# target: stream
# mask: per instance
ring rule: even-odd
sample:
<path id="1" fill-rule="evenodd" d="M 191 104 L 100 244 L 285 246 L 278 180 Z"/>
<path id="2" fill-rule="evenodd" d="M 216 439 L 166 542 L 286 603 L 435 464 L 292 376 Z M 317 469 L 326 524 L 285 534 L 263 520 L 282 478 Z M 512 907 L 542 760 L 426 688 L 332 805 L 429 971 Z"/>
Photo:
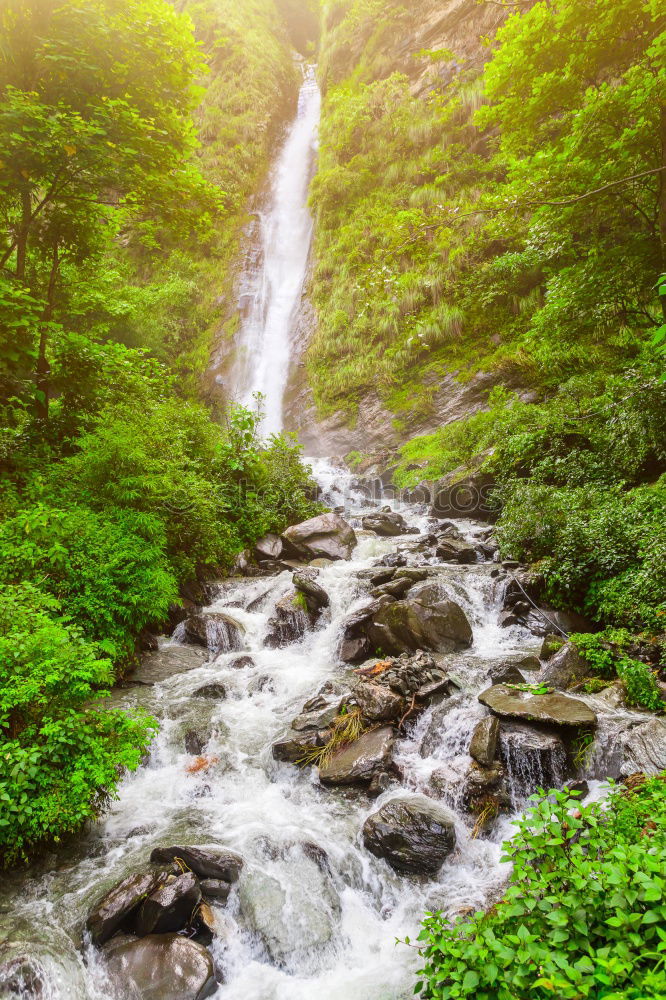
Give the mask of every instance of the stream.
<path id="1" fill-rule="evenodd" d="M 160 718 L 161 730 L 143 767 L 123 781 L 119 797 L 96 827 L 24 872 L 9 873 L 0 886 L 0 937 L 13 955 L 29 955 L 32 970 L 21 993 L 0 990 L 0 997 L 48 1000 L 129 1000 L 111 987 L 99 954 L 82 935 L 88 909 L 114 883 L 147 864 L 152 848 L 165 844 L 219 844 L 241 853 L 246 866 L 226 905 L 215 908 L 215 935 L 211 946 L 220 983 L 214 1000 L 395 1000 L 411 996 L 419 959 L 415 949 L 395 940 L 416 936 L 425 911 L 439 909 L 452 916 L 485 906 L 500 894 L 509 873 L 500 852 L 528 792 L 559 775 L 542 773 L 528 758 L 504 748 L 513 807 L 497 819 L 488 835 L 474 836 L 474 820 L 460 805 L 460 788 L 471 761 L 467 750 L 474 726 L 487 712 L 476 697 L 488 684 L 489 666 L 505 657 L 538 653 L 542 641 L 521 627 L 500 628 L 499 619 L 506 577 L 492 561 L 463 565 L 441 563 L 415 549 L 417 538 L 383 538 L 361 528 L 361 517 L 373 508 L 345 470 L 321 460 L 312 464 L 327 503 L 340 509 L 357 531 L 358 544 L 351 558 L 322 566 L 317 579 L 331 601 L 318 626 L 285 648 L 267 648 L 264 640 L 276 603 L 292 587 L 292 573 L 218 581 L 209 611 L 225 612 L 243 627 L 243 647 L 208 657 L 203 649 L 163 636 L 158 651 L 147 655 L 133 686 L 114 691 L 113 704 L 143 707 Z M 342 619 L 369 598 L 370 583 L 362 574 L 398 548 L 405 548 L 410 565 L 425 566 L 466 613 L 474 631 L 471 649 L 438 657 L 459 687 L 445 705 L 428 707 L 397 743 L 394 758 L 400 777 L 375 801 L 360 789 L 323 788 L 314 769 L 274 761 L 271 749 L 307 700 L 328 682 L 344 680 L 350 669 L 338 657 Z M 241 330 L 239 359 L 233 378 L 236 398 L 248 401 L 256 390 L 264 393 L 265 433 L 281 429 L 283 396 L 289 368 L 289 334 L 303 286 L 312 225 L 307 208 L 307 191 L 316 139 L 319 98 L 313 70 L 306 69 L 297 116 L 277 160 L 261 231 L 261 266 Z M 364 848 L 360 832 L 367 815 L 406 789 L 435 797 L 452 812 L 458 844 L 433 880 L 402 877 Z M 401 505 L 406 521 L 423 535 L 433 527 L 426 508 Z M 600 732 L 614 725 L 618 713 L 593 698 L 586 699 L 600 714 Z M 487 527 L 467 520 L 455 524 L 465 538 L 478 540 Z M 204 756 L 188 754 L 185 738 L 194 731 L 205 743 Z M 200 687 L 222 684 L 224 697 L 201 697 Z"/>

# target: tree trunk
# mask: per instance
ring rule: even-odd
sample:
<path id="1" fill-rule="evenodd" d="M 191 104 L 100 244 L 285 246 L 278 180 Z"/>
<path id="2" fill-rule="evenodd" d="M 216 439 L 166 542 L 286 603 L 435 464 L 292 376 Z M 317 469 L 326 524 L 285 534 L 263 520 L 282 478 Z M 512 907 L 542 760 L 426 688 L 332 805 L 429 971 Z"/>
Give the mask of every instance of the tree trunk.
<path id="1" fill-rule="evenodd" d="M 36 398 L 36 413 L 39 420 L 47 422 L 49 414 L 49 392 L 50 366 L 47 359 L 48 327 L 53 315 L 56 284 L 59 267 L 59 249 L 56 243 L 53 248 L 52 262 L 47 292 L 47 300 L 42 316 L 35 381 L 37 393 Z"/>
<path id="2" fill-rule="evenodd" d="M 29 189 L 26 187 L 21 189 L 21 202 L 22 208 L 21 221 L 17 232 L 16 245 L 17 258 L 16 263 L 16 276 L 19 281 L 23 282 L 25 278 L 28 238 L 31 221 L 32 211 L 31 199 Z"/>
<path id="3" fill-rule="evenodd" d="M 666 275 L 666 169 L 663 169 L 659 175 L 659 224 L 661 259 L 661 273 Z M 666 168 L 666 104 L 662 104 L 660 109 L 661 125 L 661 168 Z M 666 322 L 666 295 L 661 295 L 660 297 L 663 314 Z"/>

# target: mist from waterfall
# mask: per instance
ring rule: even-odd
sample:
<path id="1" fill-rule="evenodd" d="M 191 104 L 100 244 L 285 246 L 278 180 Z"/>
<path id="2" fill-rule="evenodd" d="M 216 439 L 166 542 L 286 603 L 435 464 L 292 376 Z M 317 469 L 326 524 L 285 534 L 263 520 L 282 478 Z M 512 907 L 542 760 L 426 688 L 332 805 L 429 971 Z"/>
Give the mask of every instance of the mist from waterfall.
<path id="1" fill-rule="evenodd" d="M 236 337 L 235 357 L 229 381 L 230 397 L 254 409 L 254 395 L 261 392 L 263 413 L 261 428 L 263 435 L 277 433 L 283 428 L 283 401 L 289 374 L 293 321 L 299 307 L 311 244 L 313 225 L 308 205 L 308 192 L 315 161 L 321 100 L 313 66 L 303 65 L 304 80 L 299 94 L 297 114 L 271 175 L 270 192 L 260 216 L 259 255 L 245 271 L 240 291 L 241 325 Z"/>

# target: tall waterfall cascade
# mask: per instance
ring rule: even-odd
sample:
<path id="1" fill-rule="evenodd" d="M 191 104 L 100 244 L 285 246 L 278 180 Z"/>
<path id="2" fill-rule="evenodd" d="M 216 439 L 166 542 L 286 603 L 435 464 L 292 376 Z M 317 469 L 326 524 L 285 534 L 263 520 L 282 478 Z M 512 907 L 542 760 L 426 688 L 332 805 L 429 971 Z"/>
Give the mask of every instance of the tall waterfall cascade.
<path id="1" fill-rule="evenodd" d="M 300 304 L 312 238 L 312 220 L 308 205 L 308 193 L 315 160 L 320 109 L 320 95 L 314 68 L 303 64 L 304 79 L 299 94 L 297 115 L 290 128 L 271 175 L 269 196 L 261 213 L 258 262 L 254 258 L 243 276 L 240 293 L 242 320 L 235 342 L 235 359 L 228 382 L 229 395 L 236 401 L 253 408 L 255 393 L 261 393 L 263 414 L 261 429 L 266 436 L 281 431 L 283 426 L 283 401 L 289 374 L 293 320 Z"/>

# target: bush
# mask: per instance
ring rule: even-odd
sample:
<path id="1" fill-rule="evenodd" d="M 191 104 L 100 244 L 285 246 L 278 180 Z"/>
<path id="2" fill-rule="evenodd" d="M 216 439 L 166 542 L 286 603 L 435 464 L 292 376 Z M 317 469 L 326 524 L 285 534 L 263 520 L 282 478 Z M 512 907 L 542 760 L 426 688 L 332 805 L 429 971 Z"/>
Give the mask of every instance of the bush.
<path id="1" fill-rule="evenodd" d="M 593 672 L 606 680 L 616 677 L 621 679 L 625 687 L 627 701 L 630 705 L 660 712 L 665 706 L 657 680 L 656 673 L 648 664 L 629 655 L 625 648 L 632 643 L 632 636 L 625 630 L 607 630 L 603 633 L 595 634 L 575 634 L 570 637 L 581 655 L 590 665 Z"/>
<path id="2" fill-rule="evenodd" d="M 666 997 L 666 878 L 663 871 L 666 846 L 666 775 L 648 781 L 635 791 L 615 790 L 609 801 L 580 808 L 567 792 L 553 792 L 537 801 L 519 822 L 516 837 L 505 845 L 505 860 L 513 862 L 512 882 L 503 900 L 486 913 L 481 913 L 452 927 L 441 914 L 427 914 L 420 937 L 424 965 L 415 991 L 429 1000 L 583 1000 L 655 1000 Z"/>
<path id="3" fill-rule="evenodd" d="M 101 708 L 100 701 L 113 678 L 113 665 L 67 616 L 62 616 L 58 602 L 29 584 L 5 587 L 0 595 L 0 725 L 3 735 L 0 781 L 0 863 L 11 864 L 43 845 L 78 830 L 85 821 L 96 817 L 115 790 L 123 771 L 137 767 L 157 724 L 146 716 Z"/>

